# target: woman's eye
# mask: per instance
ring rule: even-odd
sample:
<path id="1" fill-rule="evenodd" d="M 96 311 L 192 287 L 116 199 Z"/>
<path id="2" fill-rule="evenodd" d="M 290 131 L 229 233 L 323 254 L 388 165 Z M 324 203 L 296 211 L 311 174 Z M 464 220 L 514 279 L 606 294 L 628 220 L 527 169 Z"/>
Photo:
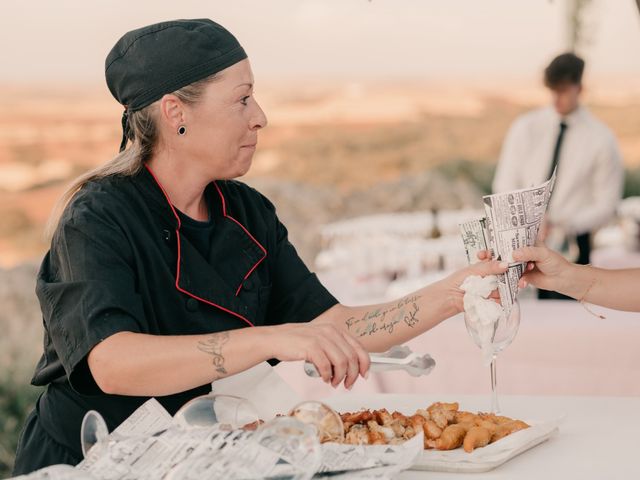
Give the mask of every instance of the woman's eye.
<path id="1" fill-rule="evenodd" d="M 244 105 L 247 105 L 247 102 L 250 97 L 251 96 L 246 96 L 242 98 L 240 102 Z"/>

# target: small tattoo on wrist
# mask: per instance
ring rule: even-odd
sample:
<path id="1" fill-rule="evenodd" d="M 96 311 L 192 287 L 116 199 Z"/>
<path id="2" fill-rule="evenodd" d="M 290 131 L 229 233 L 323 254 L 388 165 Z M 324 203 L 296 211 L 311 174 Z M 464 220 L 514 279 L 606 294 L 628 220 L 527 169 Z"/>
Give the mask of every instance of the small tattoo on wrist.
<path id="1" fill-rule="evenodd" d="M 222 352 L 222 347 L 229 341 L 230 335 L 228 331 L 221 332 L 212 334 L 205 339 L 198 342 L 197 349 L 209 355 L 211 355 L 213 364 L 217 373 L 221 375 L 225 375 L 228 373 L 224 366 L 225 358 Z"/>

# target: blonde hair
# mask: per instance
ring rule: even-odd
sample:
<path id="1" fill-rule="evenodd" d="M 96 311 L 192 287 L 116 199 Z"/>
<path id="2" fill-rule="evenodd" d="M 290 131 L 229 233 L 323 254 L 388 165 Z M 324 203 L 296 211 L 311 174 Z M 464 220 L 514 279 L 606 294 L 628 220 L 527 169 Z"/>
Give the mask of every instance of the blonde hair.
<path id="1" fill-rule="evenodd" d="M 116 175 L 129 176 L 134 175 L 140 171 L 153 154 L 158 141 L 157 114 L 159 100 L 140 110 L 128 113 L 128 126 L 126 134 L 131 143 L 129 147 L 104 164 L 85 173 L 74 179 L 58 200 L 55 205 L 45 227 L 45 235 L 49 240 L 56 230 L 63 212 L 77 193 L 89 182 L 103 178 Z M 201 98 L 207 85 L 220 77 L 220 74 L 213 74 L 173 92 L 175 96 L 185 104 L 190 105 L 197 103 Z"/>

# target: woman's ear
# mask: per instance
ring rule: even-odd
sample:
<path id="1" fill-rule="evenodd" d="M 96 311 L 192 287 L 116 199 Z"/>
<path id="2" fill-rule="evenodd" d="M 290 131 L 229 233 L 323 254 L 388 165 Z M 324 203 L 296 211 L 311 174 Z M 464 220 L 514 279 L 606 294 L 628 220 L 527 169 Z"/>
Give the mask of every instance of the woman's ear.
<path id="1" fill-rule="evenodd" d="M 185 115 L 183 103 L 173 94 L 165 94 L 160 101 L 160 111 L 163 122 L 169 125 L 172 129 L 177 131 L 178 128 L 185 123 Z"/>

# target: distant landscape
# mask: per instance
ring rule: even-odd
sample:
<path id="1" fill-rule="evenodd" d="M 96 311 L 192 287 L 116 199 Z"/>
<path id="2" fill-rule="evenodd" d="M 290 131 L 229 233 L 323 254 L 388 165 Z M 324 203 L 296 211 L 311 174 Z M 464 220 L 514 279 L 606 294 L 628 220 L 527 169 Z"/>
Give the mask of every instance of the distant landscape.
<path id="1" fill-rule="evenodd" d="M 391 86 L 351 84 L 258 87 L 257 97 L 269 117 L 270 125 L 261 132 L 259 146 L 252 170 L 244 180 L 265 190 L 273 199 L 307 260 L 312 260 L 316 250 L 305 229 L 323 222 L 377 211 L 428 208 L 437 198 L 440 208 L 454 208 L 477 200 L 474 189 L 487 190 L 505 133 L 511 121 L 520 113 L 545 102 L 545 91 L 537 87 L 519 87 L 507 92 L 488 86 L 477 88 L 461 85 L 437 85 L 408 82 Z M 120 108 L 104 89 L 62 87 L 57 90 L 25 87 L 0 89 L 0 234 L 0 267 L 9 267 L 41 257 L 47 246 L 40 232 L 54 202 L 66 184 L 74 176 L 113 157 L 120 139 Z M 632 171 L 640 166 L 640 95 L 635 90 L 621 96 L 620 90 L 600 91 L 586 98 L 594 113 L 611 127 L 619 139 L 626 166 Z M 422 175 L 430 188 L 413 194 L 413 201 L 387 198 L 382 202 L 374 197 L 385 189 L 383 185 L 412 180 L 419 189 L 428 185 L 414 180 Z M 291 204 L 292 197 L 305 196 L 301 204 Z M 453 192 L 442 183 L 457 182 Z"/>

